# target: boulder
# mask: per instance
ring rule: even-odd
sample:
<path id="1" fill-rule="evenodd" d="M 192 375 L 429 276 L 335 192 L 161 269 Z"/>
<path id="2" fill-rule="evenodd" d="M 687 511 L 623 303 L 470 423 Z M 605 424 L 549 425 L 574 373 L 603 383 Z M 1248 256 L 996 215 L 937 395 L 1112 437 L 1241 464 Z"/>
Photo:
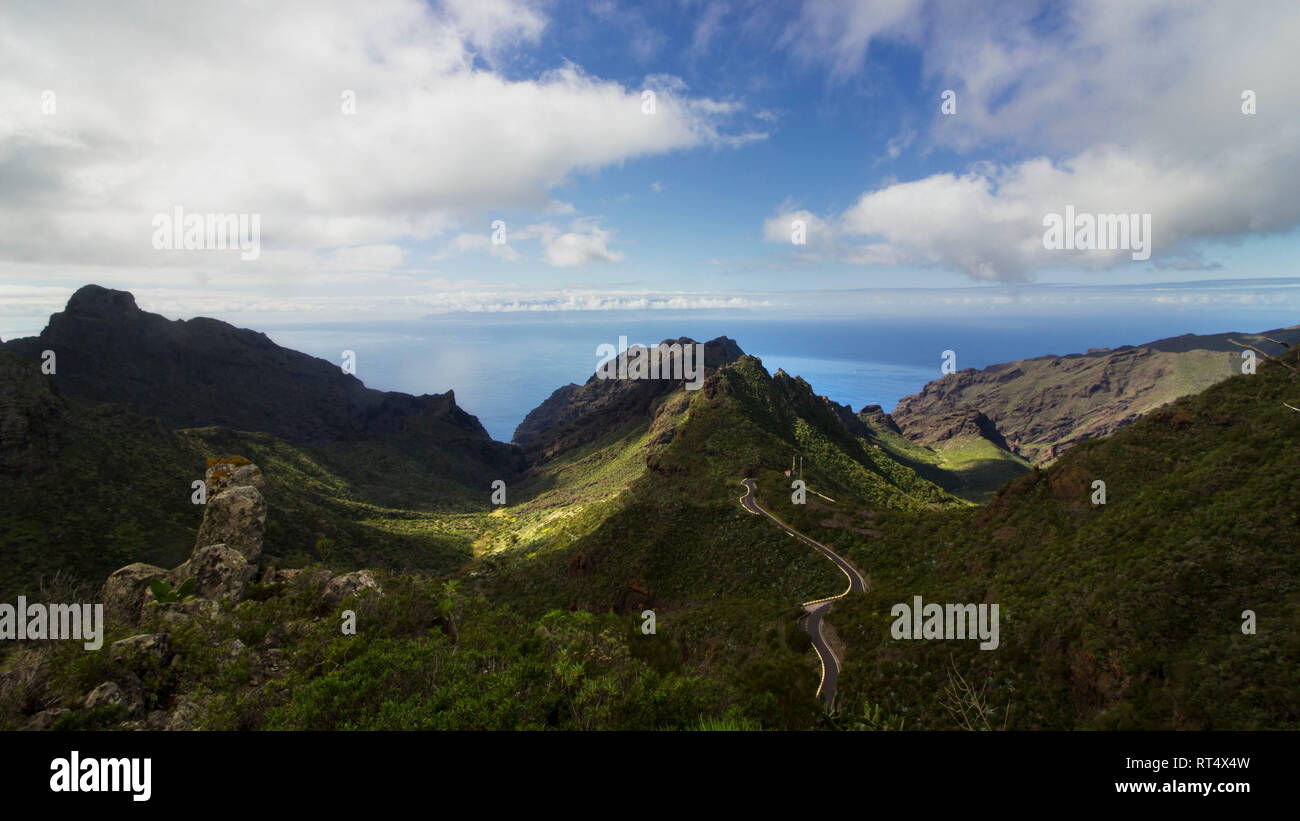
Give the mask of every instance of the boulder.
<path id="1" fill-rule="evenodd" d="M 382 595 L 382 589 L 369 571 L 361 570 L 335 577 L 326 583 L 323 597 L 328 606 L 335 606 L 348 597 L 357 594 L 364 590 L 373 590 Z"/>
<path id="2" fill-rule="evenodd" d="M 231 600 L 241 600 L 247 585 L 257 570 L 239 551 L 223 543 L 216 543 L 196 548 L 189 560 L 168 574 L 174 586 L 178 586 L 191 578 L 195 580 L 194 595 L 204 599 L 214 599 L 227 598 Z"/>
<path id="3" fill-rule="evenodd" d="M 99 707 L 112 706 L 120 707 L 130 715 L 134 715 L 143 712 L 143 699 L 138 680 L 133 680 L 124 686 L 115 681 L 107 681 L 101 684 L 89 693 L 83 703 L 83 707 L 88 710 Z"/>
<path id="4" fill-rule="evenodd" d="M 181 602 L 163 602 L 158 605 L 158 610 L 163 621 L 169 625 L 181 623 L 199 617 L 211 620 L 221 616 L 222 610 L 219 602 L 207 599 L 196 598 Z"/>
<path id="5" fill-rule="evenodd" d="M 312 569 L 306 569 L 292 578 L 299 580 L 298 583 L 309 588 L 314 587 L 322 587 L 334 578 L 334 574 L 330 570 L 322 568 L 316 568 Z"/>
<path id="6" fill-rule="evenodd" d="M 124 706 L 125 697 L 120 688 L 115 682 L 109 681 L 103 683 L 90 692 L 84 701 L 83 706 L 87 710 L 108 705 Z"/>
<path id="7" fill-rule="evenodd" d="M 225 490 L 207 500 L 203 519 L 196 541 L 196 551 L 207 545 L 223 544 L 243 555 L 249 565 L 256 566 L 261 556 L 267 510 L 265 501 L 256 487 L 240 486 Z"/>
<path id="8" fill-rule="evenodd" d="M 116 571 L 107 578 L 100 595 L 105 606 L 106 619 L 116 622 L 130 624 L 138 623 L 143 605 L 149 596 L 149 586 L 153 581 L 165 578 L 168 572 L 159 567 L 143 563 L 134 563 Z"/>
<path id="9" fill-rule="evenodd" d="M 116 661 L 122 662 L 131 667 L 160 666 L 169 661 L 172 656 L 170 637 L 165 632 L 155 634 L 141 634 L 116 641 L 110 647 L 111 656 Z"/>
<path id="10" fill-rule="evenodd" d="M 301 596 L 324 607 L 328 607 L 327 596 L 327 585 L 335 576 L 330 570 L 322 568 L 305 569 L 293 577 L 287 584 L 288 589 L 294 596 Z"/>

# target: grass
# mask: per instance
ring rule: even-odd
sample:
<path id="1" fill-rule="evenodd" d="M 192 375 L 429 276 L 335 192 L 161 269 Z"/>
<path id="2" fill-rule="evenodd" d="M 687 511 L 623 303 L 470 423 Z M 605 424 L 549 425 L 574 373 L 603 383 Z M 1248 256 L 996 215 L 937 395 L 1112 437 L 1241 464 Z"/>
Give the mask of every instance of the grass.
<path id="1" fill-rule="evenodd" d="M 955 727 L 942 702 L 949 664 L 969 680 L 987 685 L 992 707 L 1009 712 L 1012 728 L 1165 729 L 1294 729 L 1300 719 L 1300 563 L 1292 543 L 1300 518 L 1293 496 L 1300 465 L 1291 453 L 1300 417 L 1280 404 L 1300 391 L 1284 369 L 1271 364 L 1254 376 L 1239 376 L 1160 410 L 1105 439 L 1080 443 L 1048 469 L 1034 472 L 1005 487 L 985 509 L 946 513 L 882 512 L 870 539 L 842 529 L 835 531 L 847 556 L 872 575 L 872 591 L 836 605 L 835 625 L 851 650 L 838 686 L 846 698 L 871 701 L 918 730 Z M 903 642 L 890 639 L 890 606 L 916 595 L 939 602 L 999 602 L 1002 616 L 1001 648 L 981 653 L 972 642 Z M 1260 613 L 1260 627 L 1254 636 L 1241 633 L 1242 611 Z M 1090 502 L 1093 480 L 1105 480 L 1109 497 L 1104 507 Z"/>

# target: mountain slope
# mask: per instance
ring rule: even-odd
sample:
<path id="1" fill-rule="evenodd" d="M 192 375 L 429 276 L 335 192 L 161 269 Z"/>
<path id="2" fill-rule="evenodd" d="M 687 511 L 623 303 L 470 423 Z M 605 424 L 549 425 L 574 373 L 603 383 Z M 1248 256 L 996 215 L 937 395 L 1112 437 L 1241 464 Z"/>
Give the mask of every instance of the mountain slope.
<path id="1" fill-rule="evenodd" d="M 889 416 L 910 440 L 931 445 L 950 425 L 954 414 L 983 413 L 1015 453 L 1034 464 L 1047 464 L 1076 442 L 1108 434 L 1176 398 L 1198 392 L 1241 371 L 1241 349 L 1227 341 L 1234 338 L 1275 355 L 1285 349 L 1264 337 L 1291 343 L 1300 342 L 1300 325 L 1256 334 L 1183 335 L 1136 346 L 1091 350 L 1084 354 L 1037 357 L 989 366 L 983 370 L 965 369 L 931 382 L 919 393 L 903 398 Z"/>
<path id="2" fill-rule="evenodd" d="M 537 456 L 511 504 L 493 515 L 499 527 L 483 539 L 474 575 L 489 601 L 509 601 L 528 617 L 556 608 L 618 613 L 633 619 L 649 609 L 657 615 L 658 633 L 635 644 L 666 669 L 716 680 L 740 695 L 747 714 L 765 726 L 807 728 L 817 719 L 817 659 L 798 623 L 800 602 L 839 592 L 843 576 L 822 556 L 738 507 L 742 477 L 757 478 L 763 498 L 790 499 L 792 478 L 781 475 L 793 452 L 803 453 L 809 508 L 816 507 L 819 491 L 863 505 L 922 510 L 964 504 L 870 445 L 863 425 L 844 409 L 814 394 L 806 382 L 783 373 L 772 374 L 726 339 L 708 343 L 706 361 L 719 363 L 697 391 L 680 385 L 591 380 L 581 390 L 558 393 L 546 410 L 551 422 L 528 429 L 525 447 Z"/>
<path id="3" fill-rule="evenodd" d="M 0 599 L 22 592 L 34 595 L 39 585 L 60 572 L 75 582 L 98 584 L 113 569 L 138 561 L 171 567 L 188 556 L 197 522 L 191 496 L 208 458 L 233 453 L 248 454 L 268 469 L 266 496 L 273 512 L 267 524 L 265 553 L 272 564 L 298 566 L 320 558 L 316 545 L 322 538 L 334 543 L 328 560 L 355 565 L 447 571 L 470 559 L 472 541 L 483 528 L 488 507 L 487 478 L 475 489 L 430 469 L 433 458 L 419 451 L 418 433 L 313 446 L 291 444 L 270 435 L 214 427 L 172 431 L 156 418 L 144 417 L 114 403 L 92 403 L 66 396 L 37 363 L 0 349 Z"/>
<path id="4" fill-rule="evenodd" d="M 0 593 L 34 592 L 38 582 L 60 571 L 88 582 L 129 561 L 163 561 L 182 556 L 193 536 L 192 511 L 189 496 L 197 454 L 155 420 L 136 416 L 115 405 L 85 406 L 63 396 L 40 371 L 38 364 L 0 349 L 0 509 Z"/>
<path id="5" fill-rule="evenodd" d="M 914 441 L 903 434 L 891 417 L 878 406 L 866 406 L 857 417 L 868 428 L 871 441 L 895 460 L 911 468 L 919 475 L 948 491 L 969 501 L 983 504 L 991 499 L 1000 486 L 1032 469 L 1028 462 L 1011 451 L 1005 439 L 987 417 L 969 406 L 943 412 L 931 421 L 926 431 Z"/>
<path id="6" fill-rule="evenodd" d="M 1275 729 L 1300 727 L 1300 554 L 1294 549 L 1300 511 L 1294 490 L 1300 477 L 1294 442 L 1300 435 L 1300 415 L 1284 406 L 1300 404 L 1300 384 L 1284 367 L 1268 362 L 1254 375 L 1239 375 L 1151 413 L 1108 437 L 1078 444 L 1050 466 L 1010 483 L 986 508 L 941 514 L 880 511 L 870 537 L 809 522 L 811 536 L 831 532 L 851 542 L 842 552 L 870 574 L 874 583 L 868 595 L 836 604 L 835 623 L 850 652 L 839 683 L 841 704 L 860 711 L 867 702 L 919 729 L 952 728 L 961 724 L 943 705 L 956 674 L 984 693 L 996 727 L 1152 729 Z M 999 649 L 981 652 L 972 641 L 905 641 L 891 638 L 891 607 L 919 595 L 928 603 L 1000 603 L 1001 633 Z M 1258 616 L 1257 633 L 1242 631 L 1246 609 Z M 1105 482 L 1106 504 L 1092 504 L 1097 480 Z"/>
<path id="7" fill-rule="evenodd" d="M 506 514 L 543 520 L 586 521 L 573 512 L 613 498 L 661 498 L 666 494 L 684 496 L 697 503 L 731 504 L 737 481 L 747 475 L 778 476 L 794 452 L 804 455 L 804 478 L 823 492 L 840 494 L 867 504 L 901 507 L 960 504 L 950 495 L 872 444 L 873 431 L 845 408 L 816 395 L 805 381 L 780 371 L 771 376 L 756 358 L 745 355 L 732 340 L 722 338 L 704 344 L 708 376 L 699 390 L 686 390 L 680 380 L 601 380 L 593 376 L 584 386 L 563 388 L 528 416 L 515 435 L 532 461 Z M 509 530 L 516 543 L 534 538 L 540 531 L 520 525 Z M 566 538 L 579 538 L 569 525 Z M 787 488 L 793 479 L 780 477 Z"/>

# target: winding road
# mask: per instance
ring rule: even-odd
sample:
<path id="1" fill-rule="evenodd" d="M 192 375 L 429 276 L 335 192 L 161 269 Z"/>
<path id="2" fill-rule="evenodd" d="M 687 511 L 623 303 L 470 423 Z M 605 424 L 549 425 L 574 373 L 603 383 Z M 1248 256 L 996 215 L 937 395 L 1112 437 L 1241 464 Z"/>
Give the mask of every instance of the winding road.
<path id="1" fill-rule="evenodd" d="M 738 501 L 747 512 L 764 517 L 788 534 L 815 548 L 836 564 L 848 579 L 849 584 L 845 591 L 835 596 L 802 603 L 807 615 L 803 622 L 805 630 L 809 635 L 821 661 L 822 675 L 817 694 L 830 710 L 833 706 L 837 678 L 841 668 L 841 660 L 837 658 L 827 643 L 822 631 L 823 616 L 831 610 L 833 602 L 853 592 L 865 592 L 866 584 L 860 573 L 844 559 L 827 547 L 790 527 L 759 505 L 756 496 L 757 486 L 753 479 L 746 478 L 741 482 L 747 491 Z"/>

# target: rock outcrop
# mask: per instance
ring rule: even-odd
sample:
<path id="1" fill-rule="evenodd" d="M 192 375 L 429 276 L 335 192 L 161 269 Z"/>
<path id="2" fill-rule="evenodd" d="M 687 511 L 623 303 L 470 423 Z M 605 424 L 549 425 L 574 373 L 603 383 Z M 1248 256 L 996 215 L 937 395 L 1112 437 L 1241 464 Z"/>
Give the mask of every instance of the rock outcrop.
<path id="1" fill-rule="evenodd" d="M 239 601 L 243 598 L 247 585 L 256 574 L 256 564 L 249 562 L 239 551 L 224 544 L 214 544 L 197 547 L 189 560 L 171 572 L 168 577 L 176 589 L 192 578 L 195 583 L 193 594 L 202 599 Z"/>
<path id="2" fill-rule="evenodd" d="M 211 477 L 213 468 L 209 470 L 209 492 L 202 522 L 196 541 L 196 546 L 223 544 L 239 553 L 254 568 L 260 559 L 267 512 L 265 501 L 259 489 L 253 482 L 261 484 L 262 476 L 253 465 L 255 473 L 245 472 L 242 479 L 236 479 L 234 474 L 227 473 L 215 482 Z M 211 495 L 214 487 L 225 488 Z M 231 484 L 238 481 L 246 484 Z"/>
<path id="3" fill-rule="evenodd" d="M 101 684 L 89 693 L 83 703 L 83 708 L 89 710 L 104 707 L 115 707 L 121 709 L 128 715 L 137 715 L 143 711 L 144 704 L 139 681 L 131 680 L 125 687 L 115 681 L 107 681 Z"/>
<path id="4" fill-rule="evenodd" d="M 928 447 L 937 447 L 950 440 L 974 437 L 986 439 L 1003 450 L 1010 450 L 1008 443 L 991 420 L 973 406 L 964 405 L 938 412 L 928 420 L 926 428 L 911 437 L 915 441 Z"/>
<path id="5" fill-rule="evenodd" d="M 263 585 L 284 585 L 304 572 L 296 569 L 259 568 L 268 507 L 261 493 L 266 484 L 261 469 L 244 457 L 228 456 L 209 460 L 205 477 L 207 500 L 194 548 L 188 560 L 170 570 L 138 562 L 111 573 L 100 592 L 110 623 L 140 624 L 146 605 L 157 609 L 165 624 L 175 624 L 191 618 L 215 619 L 222 616 L 221 600 L 233 606 L 244 600 L 249 584 L 259 580 Z M 382 594 L 382 589 L 370 571 L 360 570 L 336 576 L 327 569 L 308 570 L 319 606 L 330 609 L 352 595 L 368 590 Z M 162 580 L 175 592 L 191 581 L 190 597 L 182 601 L 156 601 L 150 585 Z M 126 642 L 144 641 L 145 636 L 136 636 Z M 156 640 L 165 643 L 166 635 Z"/>
<path id="6" fill-rule="evenodd" d="M 138 623 L 145 605 L 154 599 L 150 586 L 156 581 L 165 580 L 174 591 L 190 580 L 194 581 L 193 594 L 201 600 L 229 600 L 238 603 L 243 597 L 248 583 L 257 578 L 266 522 L 267 506 L 261 492 L 265 485 L 261 470 L 244 457 L 233 456 L 209 460 L 205 477 L 207 499 L 194 550 L 185 562 L 170 571 L 140 562 L 126 566 L 111 574 L 103 586 L 101 596 L 110 618 L 128 623 Z"/>
<path id="7" fill-rule="evenodd" d="M 170 636 L 164 632 L 155 634 L 140 634 L 116 641 L 109 647 L 113 660 L 135 666 L 162 665 L 171 659 L 172 654 Z"/>
<path id="8" fill-rule="evenodd" d="M 34 730 L 74 727 L 86 722 L 123 730 L 193 730 L 204 726 L 212 695 L 193 683 L 217 670 L 222 673 L 238 672 L 247 694 L 254 694 L 270 680 L 283 677 L 291 668 L 280 646 L 284 640 L 300 640 L 304 631 L 321 629 L 325 621 L 337 636 L 338 609 L 359 594 L 384 595 L 374 573 L 364 569 L 338 575 L 325 568 L 295 569 L 259 568 L 267 514 L 262 471 L 245 457 L 229 456 L 209 461 L 205 478 L 206 506 L 194 548 L 186 561 L 170 570 L 141 562 L 122 567 L 107 578 L 101 592 L 110 631 L 130 626 L 136 634 L 109 642 L 103 649 L 106 657 L 90 691 L 55 695 L 50 687 L 49 656 L 43 652 L 18 650 L 19 665 L 0 673 L 0 695 L 18 710 L 20 728 Z M 301 619 L 285 622 L 257 609 L 267 597 L 287 595 L 304 604 Z M 251 645 L 232 633 L 248 628 L 250 617 L 274 619 L 262 638 Z M 260 594 L 249 601 L 248 588 L 255 578 L 261 581 Z M 207 644 L 203 636 L 225 635 Z"/>
<path id="9" fill-rule="evenodd" d="M 137 623 L 141 614 L 141 609 L 149 592 L 149 587 L 153 582 L 167 577 L 168 571 L 160 567 L 143 563 L 134 563 L 116 571 L 108 577 L 102 589 L 101 600 L 105 606 L 106 617 L 113 623 Z"/>
<path id="10" fill-rule="evenodd" d="M 242 487 L 250 487 L 260 492 L 264 490 L 265 482 L 260 468 L 241 457 L 233 457 L 225 459 L 212 459 L 205 475 L 206 491 L 209 497 L 217 496 L 227 490 Z"/>

